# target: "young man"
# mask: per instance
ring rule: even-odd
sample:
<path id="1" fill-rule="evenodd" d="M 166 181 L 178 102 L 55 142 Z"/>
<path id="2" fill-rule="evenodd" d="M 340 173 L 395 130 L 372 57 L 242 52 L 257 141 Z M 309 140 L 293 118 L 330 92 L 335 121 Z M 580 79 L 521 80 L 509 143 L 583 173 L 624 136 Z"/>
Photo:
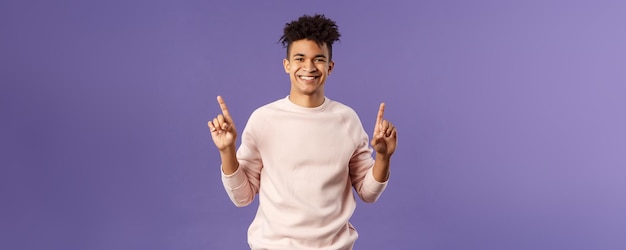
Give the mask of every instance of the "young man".
<path id="1" fill-rule="evenodd" d="M 236 206 L 247 206 L 259 193 L 259 205 L 256 216 L 248 230 L 248 241 L 251 249 L 351 249 L 358 235 L 349 222 L 356 205 L 351 186 L 365 202 L 375 202 L 386 187 L 389 176 L 390 159 L 395 150 L 397 142 L 396 129 L 391 123 L 383 119 L 384 103 L 380 105 L 371 143 L 355 111 L 349 107 L 325 97 L 324 84 L 334 67 L 332 59 L 332 45 L 340 36 L 335 22 L 322 15 L 309 16 L 305 15 L 286 25 L 281 41 L 287 47 L 287 56 L 283 61 L 284 69 L 291 81 L 289 96 L 258 108 L 252 113 L 243 131 L 241 144 L 237 152 L 235 146 L 237 131 L 223 98 L 217 97 L 222 113 L 208 123 L 213 140 L 220 153 L 222 164 L 222 180 L 227 193 Z M 375 160 L 372 156 L 372 147 L 376 152 Z"/>

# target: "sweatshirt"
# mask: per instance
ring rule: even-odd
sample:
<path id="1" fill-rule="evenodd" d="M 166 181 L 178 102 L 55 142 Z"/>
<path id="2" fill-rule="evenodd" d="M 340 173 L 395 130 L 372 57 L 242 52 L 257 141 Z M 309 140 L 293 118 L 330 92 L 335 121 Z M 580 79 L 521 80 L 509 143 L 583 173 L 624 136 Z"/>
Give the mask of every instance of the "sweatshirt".
<path id="1" fill-rule="evenodd" d="M 356 231 L 349 221 L 356 207 L 356 203 L 352 187 L 363 201 L 371 203 L 377 200 L 387 185 L 387 181 L 382 183 L 375 180 L 372 171 L 374 161 L 368 137 L 356 112 L 348 106 L 326 98 L 322 105 L 312 108 L 301 107 L 293 103 L 286 97 L 256 109 L 251 115 L 242 133 L 240 146 L 237 151 L 239 166 L 236 172 L 226 176 L 222 171 L 222 179 L 226 192 L 234 204 L 239 207 L 249 205 L 258 193 L 259 203 L 256 215 L 248 230 L 248 243 L 252 249 L 351 249 L 358 236 Z"/>

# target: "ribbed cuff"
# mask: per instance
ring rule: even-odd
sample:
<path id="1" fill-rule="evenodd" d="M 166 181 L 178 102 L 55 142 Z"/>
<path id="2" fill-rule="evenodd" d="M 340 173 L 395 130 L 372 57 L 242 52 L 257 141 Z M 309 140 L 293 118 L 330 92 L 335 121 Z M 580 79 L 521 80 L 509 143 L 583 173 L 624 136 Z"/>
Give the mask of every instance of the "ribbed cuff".
<path id="1" fill-rule="evenodd" d="M 247 180 L 245 173 L 241 170 L 240 166 L 235 172 L 229 175 L 224 174 L 224 172 L 220 170 L 222 176 L 222 180 L 225 188 L 229 190 L 236 190 L 240 188 L 244 185 Z"/>
<path id="2" fill-rule="evenodd" d="M 388 183 L 389 179 L 384 182 L 380 182 L 376 180 L 373 176 L 373 168 L 371 168 L 364 178 L 363 188 L 365 188 L 369 193 L 380 194 L 384 191 Z"/>

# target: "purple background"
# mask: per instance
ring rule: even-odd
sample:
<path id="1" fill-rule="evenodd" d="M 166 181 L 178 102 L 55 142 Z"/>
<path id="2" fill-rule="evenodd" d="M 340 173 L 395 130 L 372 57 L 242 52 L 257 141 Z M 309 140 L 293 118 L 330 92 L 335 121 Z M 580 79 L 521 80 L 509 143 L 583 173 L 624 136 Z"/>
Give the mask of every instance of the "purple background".
<path id="1" fill-rule="evenodd" d="M 393 159 L 391 183 L 377 204 L 360 203 L 352 220 L 360 234 L 356 249 L 626 249 L 626 15 L 625 1 L 442 1 L 414 1 L 383 3 L 335 1 L 232 2 L 111 0 L 107 1 L 1 1 L 0 6 L 0 146 L 0 249 L 246 249 L 246 231 L 258 204 L 238 209 L 229 200 L 220 182 L 218 153 L 211 141 L 205 122 L 219 112 L 214 96 L 224 95 L 240 131 L 254 108 L 288 95 L 289 81 L 280 64 L 285 50 L 277 43 L 285 23 L 303 14 L 323 13 L 338 22 L 343 39 L 334 46 L 335 70 L 327 82 L 326 95 L 351 106 L 359 113 L 367 131 L 371 133 L 378 105 L 383 100 L 389 105 L 385 116 L 399 127 L 399 147 Z"/>

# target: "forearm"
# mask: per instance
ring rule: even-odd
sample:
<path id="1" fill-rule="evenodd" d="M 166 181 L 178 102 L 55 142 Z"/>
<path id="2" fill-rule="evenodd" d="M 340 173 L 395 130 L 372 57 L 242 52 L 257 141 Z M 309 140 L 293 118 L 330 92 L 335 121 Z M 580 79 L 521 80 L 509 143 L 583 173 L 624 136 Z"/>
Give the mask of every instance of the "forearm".
<path id="1" fill-rule="evenodd" d="M 239 165 L 238 161 L 236 157 L 236 150 L 234 145 L 220 151 L 220 155 L 222 163 L 222 170 L 225 175 L 230 175 L 237 171 Z"/>
<path id="2" fill-rule="evenodd" d="M 389 172 L 390 166 L 390 161 L 391 155 L 386 155 L 378 154 L 377 152 L 376 156 L 375 161 L 373 168 L 373 176 L 376 181 L 381 182 L 385 182 L 389 179 L 390 171 Z"/>

